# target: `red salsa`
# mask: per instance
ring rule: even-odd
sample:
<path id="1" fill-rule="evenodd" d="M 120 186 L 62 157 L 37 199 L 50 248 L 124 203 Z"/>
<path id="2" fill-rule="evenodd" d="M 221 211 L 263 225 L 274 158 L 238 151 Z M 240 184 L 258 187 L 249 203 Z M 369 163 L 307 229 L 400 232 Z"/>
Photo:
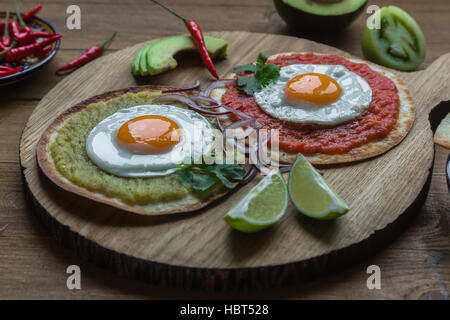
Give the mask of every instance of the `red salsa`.
<path id="1" fill-rule="evenodd" d="M 341 65 L 365 79 L 372 89 L 372 101 L 369 107 L 358 117 L 348 122 L 335 126 L 304 125 L 283 121 L 266 114 L 258 105 L 252 96 L 248 96 L 233 85 L 229 86 L 222 98 L 222 103 L 230 103 L 230 107 L 237 108 L 242 106 L 239 110 L 255 118 L 267 129 L 279 129 L 279 149 L 290 153 L 301 153 L 307 155 L 312 155 L 318 153 L 333 154 L 346 153 L 352 149 L 370 142 L 386 137 L 395 125 L 398 117 L 400 102 L 396 86 L 392 80 L 373 70 L 365 64 L 354 63 L 340 56 L 307 54 L 295 54 L 287 56 L 279 56 L 267 63 L 273 63 L 281 67 L 293 64 L 318 64 Z M 237 116 L 232 115 L 232 121 L 238 120 Z"/>

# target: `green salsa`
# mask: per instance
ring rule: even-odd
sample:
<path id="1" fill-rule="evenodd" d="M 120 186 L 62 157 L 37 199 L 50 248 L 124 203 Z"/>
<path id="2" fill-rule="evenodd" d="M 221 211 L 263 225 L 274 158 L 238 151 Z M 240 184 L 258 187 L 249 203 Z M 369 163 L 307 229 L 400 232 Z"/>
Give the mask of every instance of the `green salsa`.
<path id="1" fill-rule="evenodd" d="M 91 191 L 101 193 L 109 197 L 117 198 L 127 203 L 144 205 L 151 203 L 165 202 L 178 200 L 186 196 L 190 191 L 180 183 L 176 173 L 167 176 L 146 178 L 129 178 L 119 177 L 101 170 L 88 157 L 85 145 L 87 137 L 92 129 L 102 120 L 123 108 L 146 104 L 150 104 L 155 97 L 160 95 L 160 92 L 149 92 L 143 91 L 136 93 L 127 93 L 103 102 L 93 103 L 71 117 L 62 125 L 50 147 L 51 155 L 58 171 L 72 182 Z"/>

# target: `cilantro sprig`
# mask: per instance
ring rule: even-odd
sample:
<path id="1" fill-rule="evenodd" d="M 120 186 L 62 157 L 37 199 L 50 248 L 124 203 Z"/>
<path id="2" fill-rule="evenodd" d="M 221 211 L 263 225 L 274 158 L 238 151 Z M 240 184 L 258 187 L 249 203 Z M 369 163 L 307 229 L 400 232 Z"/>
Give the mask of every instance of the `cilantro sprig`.
<path id="1" fill-rule="evenodd" d="M 270 63 L 266 64 L 268 57 L 261 53 L 258 56 L 256 64 L 249 64 L 237 66 L 233 69 L 233 73 L 244 72 L 250 72 L 254 74 L 251 76 L 238 76 L 236 80 L 236 85 L 238 89 L 244 92 L 248 95 L 252 95 L 255 93 L 261 91 L 265 87 L 272 83 L 277 81 L 280 76 L 280 69 L 277 65 Z"/>
<path id="2" fill-rule="evenodd" d="M 179 166 L 178 177 L 179 181 L 184 185 L 198 191 L 206 191 L 215 185 L 220 184 L 231 190 L 234 181 L 239 181 L 243 179 L 246 173 L 245 169 L 237 164 L 208 164 L 202 163 L 200 164 L 184 164 Z"/>

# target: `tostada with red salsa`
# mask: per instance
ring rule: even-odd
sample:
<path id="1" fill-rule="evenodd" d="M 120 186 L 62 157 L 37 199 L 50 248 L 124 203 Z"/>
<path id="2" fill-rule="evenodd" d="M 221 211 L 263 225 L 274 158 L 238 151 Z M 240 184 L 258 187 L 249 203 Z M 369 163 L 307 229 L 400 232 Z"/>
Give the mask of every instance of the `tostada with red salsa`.
<path id="1" fill-rule="evenodd" d="M 266 129 L 278 129 L 279 155 L 280 162 L 293 163 L 298 153 L 305 155 L 312 164 L 330 164 L 352 162 L 372 157 L 384 153 L 399 143 L 408 133 L 413 123 L 415 109 L 413 101 L 406 87 L 395 75 L 376 65 L 358 59 L 314 53 L 296 53 L 292 52 L 274 55 L 262 60 L 258 57 L 258 63 L 235 67 L 226 78 L 236 78 L 235 82 L 228 84 L 226 88 L 214 89 L 211 93 L 211 97 L 256 119 Z M 234 113 L 220 118 L 224 125 L 240 120 L 239 115 Z M 274 68 L 263 68 L 268 65 Z"/>

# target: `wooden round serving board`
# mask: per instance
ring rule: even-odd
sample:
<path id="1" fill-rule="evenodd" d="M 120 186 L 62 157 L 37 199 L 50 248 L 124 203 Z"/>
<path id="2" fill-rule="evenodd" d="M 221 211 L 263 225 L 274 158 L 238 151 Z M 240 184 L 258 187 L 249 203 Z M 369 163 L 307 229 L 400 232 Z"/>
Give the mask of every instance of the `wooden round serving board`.
<path id="1" fill-rule="evenodd" d="M 72 247 L 83 257 L 120 274 L 147 281 L 174 286 L 221 289 L 225 288 L 264 287 L 292 282 L 370 254 L 400 231 L 402 222 L 408 216 L 429 179 L 434 150 L 428 116 L 431 109 L 441 101 L 450 99 L 450 53 L 441 57 L 425 70 L 411 73 L 395 72 L 407 85 L 416 103 L 416 117 L 411 132 L 397 147 L 378 157 L 352 164 L 324 168 L 325 178 L 352 208 L 348 214 L 334 221 L 317 221 L 304 217 L 290 205 L 284 218 L 271 228 L 255 234 L 244 234 L 230 228 L 221 217 L 256 183 L 258 179 L 232 193 L 224 199 L 200 211 L 174 216 L 146 217 L 129 213 L 85 199 L 60 189 L 41 173 L 36 162 L 36 143 L 47 126 L 64 110 L 85 99 L 107 91 L 138 85 L 130 72 L 130 65 L 137 51 L 142 47 L 143 43 L 100 58 L 63 79 L 41 100 L 28 121 L 21 140 L 20 156 L 26 187 L 37 211 L 56 238 L 65 245 Z M 219 74 L 223 76 L 235 65 L 252 62 L 260 51 L 269 55 L 281 52 L 306 51 L 351 56 L 335 48 L 303 39 L 285 36 L 242 32 L 212 32 L 211 36 L 224 38 L 230 43 L 228 59 L 216 63 Z M 195 53 L 179 56 L 179 65 L 177 69 L 145 80 L 145 84 L 161 84 L 185 87 L 200 78 L 204 86 L 211 78 Z"/>

